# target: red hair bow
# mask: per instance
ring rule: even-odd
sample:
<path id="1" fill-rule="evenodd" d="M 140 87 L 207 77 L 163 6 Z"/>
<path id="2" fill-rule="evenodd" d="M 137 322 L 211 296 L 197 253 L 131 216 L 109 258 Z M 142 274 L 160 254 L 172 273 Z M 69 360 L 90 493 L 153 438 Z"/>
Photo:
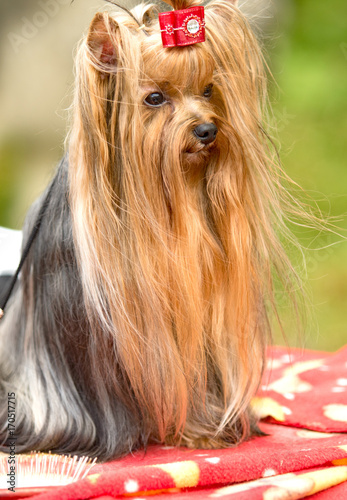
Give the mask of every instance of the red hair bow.
<path id="1" fill-rule="evenodd" d="M 197 6 L 186 9 L 160 13 L 159 16 L 159 20 L 161 31 L 163 46 L 166 47 L 185 46 L 206 41 L 205 40 L 205 31 L 204 10 L 204 6 Z"/>

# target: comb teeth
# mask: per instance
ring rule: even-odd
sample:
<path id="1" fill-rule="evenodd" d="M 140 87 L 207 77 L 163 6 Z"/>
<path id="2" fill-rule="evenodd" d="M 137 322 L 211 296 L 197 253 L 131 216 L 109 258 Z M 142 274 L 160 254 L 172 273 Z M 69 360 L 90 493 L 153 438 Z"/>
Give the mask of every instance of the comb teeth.
<path id="1" fill-rule="evenodd" d="M 66 485 L 84 478 L 95 464 L 97 459 L 93 460 L 86 456 L 79 457 L 77 456 L 50 454 L 32 452 L 31 454 L 25 455 L 16 455 L 15 476 L 16 488 L 26 488 L 35 487 L 35 488 Z M 0 489 L 8 489 L 9 485 L 7 482 L 9 471 L 8 456 L 3 454 L 0 458 Z"/>

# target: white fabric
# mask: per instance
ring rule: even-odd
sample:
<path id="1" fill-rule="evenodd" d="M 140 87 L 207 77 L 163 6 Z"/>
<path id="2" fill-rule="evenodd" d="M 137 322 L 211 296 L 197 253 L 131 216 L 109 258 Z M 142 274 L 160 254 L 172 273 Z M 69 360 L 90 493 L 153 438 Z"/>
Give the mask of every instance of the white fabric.
<path id="1" fill-rule="evenodd" d="M 18 266 L 20 259 L 21 254 L 22 236 L 22 232 L 1 227 L 0 228 L 0 275 L 5 274 L 14 274 Z"/>

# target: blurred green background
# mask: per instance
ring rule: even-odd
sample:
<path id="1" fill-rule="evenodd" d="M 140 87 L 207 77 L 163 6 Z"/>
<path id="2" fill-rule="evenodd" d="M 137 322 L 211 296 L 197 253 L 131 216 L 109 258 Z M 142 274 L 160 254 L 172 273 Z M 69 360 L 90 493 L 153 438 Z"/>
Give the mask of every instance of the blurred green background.
<path id="1" fill-rule="evenodd" d="M 316 200 L 323 213 L 339 217 L 337 224 L 342 230 L 341 234 L 346 235 L 347 221 L 346 217 L 347 207 L 347 2 L 343 0 L 296 0 L 283 11 L 280 19 L 277 43 L 269 44 L 270 65 L 280 90 L 274 90 L 275 101 L 274 105 L 279 127 L 279 139 L 282 145 L 281 156 L 286 171 L 296 181 Z M 307 251 L 308 288 L 311 292 L 311 316 L 303 339 L 304 345 L 311 348 L 333 351 L 347 342 L 347 242 L 333 244 L 342 239 L 326 234 L 316 236 L 316 241 L 311 243 L 301 237 L 304 245 L 322 249 Z M 296 335 L 289 331 L 289 340 L 295 343 Z"/>
<path id="2" fill-rule="evenodd" d="M 277 85 L 270 83 L 270 90 L 281 146 L 281 156 L 286 172 L 314 198 L 323 212 L 340 217 L 338 224 L 341 230 L 347 230 L 347 146 L 347 1 L 343 0 L 242 0 L 240 6 L 260 30 L 268 61 Z M 96 10 L 105 4 L 100 0 L 53 0 L 0 0 L 0 225 L 16 228 L 21 227 L 28 207 L 45 186 L 52 175 L 56 163 L 63 153 L 68 111 L 71 100 L 73 80 L 73 53 L 77 43 Z M 309 348 L 334 351 L 347 342 L 347 242 L 335 243 L 339 239 L 328 234 L 305 236 L 303 232 L 299 236 L 305 246 L 322 249 L 307 251 L 308 287 L 310 293 L 309 322 L 300 343 Z M 287 335 L 288 342 L 294 344 L 299 340 L 294 326 L 290 326 Z M 283 342 L 279 335 L 275 341 Z"/>

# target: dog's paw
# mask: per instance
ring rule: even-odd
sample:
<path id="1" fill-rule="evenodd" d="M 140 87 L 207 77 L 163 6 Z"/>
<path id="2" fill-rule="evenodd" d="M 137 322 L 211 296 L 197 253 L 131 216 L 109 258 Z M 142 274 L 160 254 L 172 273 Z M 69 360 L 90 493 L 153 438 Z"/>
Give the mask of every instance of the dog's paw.
<path id="1" fill-rule="evenodd" d="M 182 440 L 181 445 L 193 449 L 216 449 L 225 448 L 231 446 L 231 444 L 226 442 L 220 438 L 214 437 L 208 437 L 204 436 L 198 437 L 194 437 L 184 436 Z"/>

